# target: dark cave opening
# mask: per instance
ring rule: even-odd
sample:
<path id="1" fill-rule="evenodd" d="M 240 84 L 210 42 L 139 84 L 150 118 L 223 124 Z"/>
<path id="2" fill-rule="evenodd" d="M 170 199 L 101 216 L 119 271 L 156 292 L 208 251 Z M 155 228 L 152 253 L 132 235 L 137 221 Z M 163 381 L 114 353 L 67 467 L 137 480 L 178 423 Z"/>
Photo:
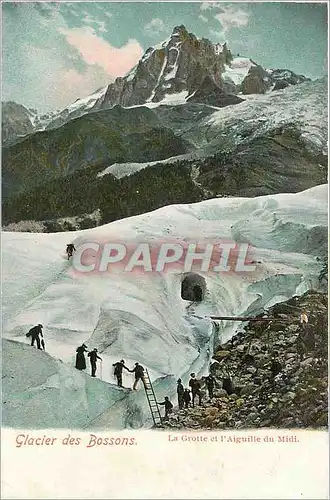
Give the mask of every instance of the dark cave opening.
<path id="1" fill-rule="evenodd" d="M 181 283 L 181 299 L 194 302 L 199 302 L 203 301 L 205 296 L 206 290 L 206 284 L 205 279 L 201 276 L 195 273 L 188 273 L 184 278 Z"/>

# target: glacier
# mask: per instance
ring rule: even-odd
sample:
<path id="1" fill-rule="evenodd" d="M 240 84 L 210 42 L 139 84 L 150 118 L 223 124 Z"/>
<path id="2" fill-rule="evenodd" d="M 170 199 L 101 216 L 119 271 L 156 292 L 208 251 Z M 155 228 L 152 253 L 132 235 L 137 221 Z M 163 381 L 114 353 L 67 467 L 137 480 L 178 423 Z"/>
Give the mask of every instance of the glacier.
<path id="1" fill-rule="evenodd" d="M 166 395 L 175 400 L 176 378 L 181 377 L 185 383 L 192 370 L 200 376 L 207 374 L 215 345 L 230 338 L 243 325 L 223 320 L 218 330 L 210 319 L 209 315 L 255 315 L 276 303 L 321 286 L 318 278 L 321 268 L 321 259 L 327 254 L 327 185 L 322 185 L 294 194 L 281 194 L 250 198 L 217 198 L 193 204 L 166 206 L 155 211 L 84 231 L 60 233 L 2 233 L 3 271 L 3 393 L 5 400 L 2 420 L 5 426 L 29 428 L 58 427 L 112 429 L 151 427 L 152 423 L 142 386 L 137 392 L 116 387 L 111 364 L 123 358 L 131 369 L 137 360 L 148 369 L 159 401 Z M 87 242 L 96 241 L 149 242 L 194 240 L 228 240 L 251 245 L 256 270 L 248 273 L 218 273 L 194 271 L 205 278 L 207 288 L 204 300 L 197 304 L 181 299 L 181 284 L 184 272 L 142 273 L 112 271 L 101 275 L 76 275 L 65 255 L 65 244 L 73 242 L 77 248 Z M 74 368 L 75 348 L 82 344 L 98 349 L 103 361 L 99 365 L 96 380 Z M 36 323 L 44 324 L 46 353 L 31 348 L 25 334 Z M 132 387 L 133 376 L 125 372 L 123 382 L 125 387 Z"/>
<path id="2" fill-rule="evenodd" d="M 221 108 L 200 104 L 201 109 L 206 108 L 213 110 L 207 117 L 196 119 L 194 127 L 186 127 L 182 122 L 181 136 L 199 148 L 191 152 L 158 161 L 117 163 L 110 165 L 97 175 L 101 177 L 109 173 L 119 178 L 131 175 L 140 170 L 158 164 L 171 164 L 177 161 L 203 158 L 218 152 L 220 147 L 225 150 L 229 150 L 241 144 L 277 131 L 282 127 L 295 129 L 300 133 L 300 139 L 311 153 L 316 154 L 327 155 L 328 138 L 327 89 L 327 83 L 324 78 L 313 82 L 306 82 L 288 87 L 282 90 L 274 91 L 259 95 L 244 95 L 245 101 L 236 105 Z M 154 109 L 164 106 L 186 105 L 187 92 L 183 92 L 165 96 L 161 102 L 132 106 L 129 108 L 146 107 Z M 256 108 L 259 112 L 256 119 Z"/>
<path id="3" fill-rule="evenodd" d="M 237 144 L 244 142 L 244 137 L 249 136 L 249 140 L 266 134 L 281 127 L 291 125 L 299 130 L 303 142 L 312 152 L 327 155 L 327 147 L 328 133 L 327 124 L 328 120 L 327 91 L 327 82 L 325 78 L 311 82 L 307 81 L 298 85 L 289 86 L 283 90 L 274 91 L 259 95 L 244 96 L 245 101 L 237 105 L 225 107 L 209 116 L 200 127 L 208 130 L 208 142 L 217 141 L 222 131 L 226 134 L 231 131 L 232 140 Z M 256 108 L 259 112 L 256 119 Z"/>

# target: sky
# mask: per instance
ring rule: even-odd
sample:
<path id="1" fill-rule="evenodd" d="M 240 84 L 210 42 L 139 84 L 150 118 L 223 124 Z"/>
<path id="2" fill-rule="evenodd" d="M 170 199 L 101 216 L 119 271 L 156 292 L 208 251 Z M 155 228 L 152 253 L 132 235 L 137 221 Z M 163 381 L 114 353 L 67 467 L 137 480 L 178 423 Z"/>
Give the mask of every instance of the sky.
<path id="1" fill-rule="evenodd" d="M 327 74 L 327 5 L 323 3 L 271 3 L 173 2 L 58 2 L 2 2 L 2 100 L 12 100 L 42 113 L 62 109 L 80 97 L 84 97 L 127 73 L 138 61 L 147 48 L 165 40 L 177 25 L 183 25 L 198 37 L 205 37 L 215 43 L 227 41 L 228 47 L 234 53 L 249 57 L 266 68 L 287 68 L 314 79 Z"/>

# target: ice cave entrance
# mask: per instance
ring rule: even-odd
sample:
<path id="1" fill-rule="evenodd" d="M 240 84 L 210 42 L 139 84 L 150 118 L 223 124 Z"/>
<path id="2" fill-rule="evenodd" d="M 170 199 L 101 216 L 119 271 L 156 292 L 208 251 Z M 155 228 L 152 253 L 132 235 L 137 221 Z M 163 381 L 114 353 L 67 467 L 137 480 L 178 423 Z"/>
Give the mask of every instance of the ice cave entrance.
<path id="1" fill-rule="evenodd" d="M 205 279 L 201 276 L 197 274 L 193 273 L 188 273 L 184 278 L 181 283 L 181 299 L 194 302 L 201 302 L 204 298 L 206 290 L 206 284 Z"/>

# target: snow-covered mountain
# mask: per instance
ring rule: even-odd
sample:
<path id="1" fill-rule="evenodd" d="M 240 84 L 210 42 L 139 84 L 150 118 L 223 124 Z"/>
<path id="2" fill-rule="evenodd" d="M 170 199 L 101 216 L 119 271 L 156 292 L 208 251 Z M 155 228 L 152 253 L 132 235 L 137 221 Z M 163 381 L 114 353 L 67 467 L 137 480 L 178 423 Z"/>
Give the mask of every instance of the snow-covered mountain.
<path id="1" fill-rule="evenodd" d="M 34 109 L 29 109 L 21 105 L 11 101 L 2 103 L 2 118 L 3 140 L 3 145 L 7 146 L 16 141 L 30 134 L 40 131 L 57 128 L 68 122 L 89 112 L 94 106 L 97 101 L 105 94 L 107 87 L 98 89 L 98 90 L 84 98 L 79 98 L 73 103 L 61 110 L 46 113 L 41 115 Z"/>
<path id="2" fill-rule="evenodd" d="M 33 133 L 38 130 L 43 130 L 52 119 L 56 116 L 57 112 L 53 112 L 40 116 L 37 111 L 33 109 L 29 109 L 22 105 L 11 101 L 6 101 L 2 103 L 2 142 L 3 146 L 7 146 L 14 142 L 23 138 L 28 135 Z"/>
<path id="3" fill-rule="evenodd" d="M 214 344 L 220 340 L 208 315 L 255 314 L 272 305 L 312 288 L 319 289 L 320 259 L 326 255 L 327 239 L 327 186 L 319 186 L 297 194 L 281 194 L 251 199 L 243 198 L 214 199 L 195 204 L 167 206 L 156 211 L 89 230 L 73 233 L 42 234 L 24 233 L 4 233 L 3 238 L 3 330 L 5 339 L 27 344 L 25 333 L 34 324 L 43 323 L 48 354 L 37 352 L 29 346 L 11 342 L 4 342 L 3 395 L 3 424 L 11 427 L 134 428 L 151 424 L 143 389 L 134 394 L 115 387 L 112 372 L 112 363 L 123 357 L 130 367 L 137 360 L 149 369 L 159 399 L 166 395 L 175 398 L 176 379 L 179 375 L 186 382 L 191 370 L 203 376 L 208 368 Z M 252 255 L 257 269 L 248 273 L 222 273 L 193 271 L 205 279 L 206 292 L 202 303 L 193 304 L 181 298 L 181 283 L 186 273 L 176 271 L 155 274 L 113 271 L 101 275 L 77 275 L 64 258 L 65 245 L 71 241 L 78 247 L 86 242 L 117 242 L 119 234 L 121 242 L 160 242 L 170 239 L 177 242 L 198 237 L 198 241 L 223 240 L 252 245 Z M 99 349 L 103 362 L 97 372 L 104 380 L 91 380 L 88 375 L 77 372 L 74 367 L 75 348 L 83 342 Z M 231 338 L 236 328 L 231 322 L 223 322 L 220 333 L 222 341 Z M 132 380 L 128 374 L 123 381 L 127 388 Z"/>
<path id="4" fill-rule="evenodd" d="M 83 98 L 79 98 L 73 103 L 57 113 L 48 122 L 44 129 L 51 129 L 59 127 L 69 121 L 79 117 L 93 109 L 95 105 L 105 94 L 107 87 L 104 87 L 97 90 L 88 96 Z"/>
<path id="5" fill-rule="evenodd" d="M 34 132 L 57 128 L 71 120 L 99 109 L 107 109 L 119 104 L 125 107 L 144 104 L 151 107 L 153 103 L 174 104 L 181 104 L 191 100 L 220 107 L 232 105 L 241 102 L 244 95 L 259 94 L 308 81 L 309 79 L 285 69 L 265 69 L 248 57 L 233 56 L 227 44 L 214 44 L 206 38 L 200 39 L 188 32 L 184 25 L 176 26 L 168 38 L 157 46 L 148 48 L 136 66 L 129 71 L 126 76 L 118 78 L 107 86 L 99 89 L 87 96 L 80 98 L 62 110 L 40 115 L 34 110 L 30 110 L 12 102 L 3 104 L 3 115 L 4 145 L 8 144 Z M 239 98 L 236 94 L 243 94 Z"/>
<path id="6" fill-rule="evenodd" d="M 160 102 L 153 107 L 155 113 L 164 118 L 166 124 L 182 137 L 199 147 L 194 153 L 168 158 L 162 161 L 122 163 L 115 163 L 109 166 L 98 174 L 99 178 L 109 173 L 119 178 L 133 174 L 142 169 L 159 164 L 174 164 L 185 159 L 195 159 L 197 164 L 208 154 L 223 150 L 229 151 L 255 140 L 266 136 L 270 137 L 278 131 L 284 135 L 285 130 L 291 131 L 296 130 L 298 134 L 300 143 L 305 146 L 308 151 L 317 155 L 327 155 L 327 141 L 328 137 L 327 124 L 327 104 L 326 81 L 322 79 L 314 82 L 305 82 L 300 85 L 260 95 L 252 95 L 237 107 L 229 106 L 224 109 L 215 109 L 205 116 L 201 106 L 195 116 L 186 104 L 179 115 L 173 113 L 173 119 L 170 111 Z M 283 155 L 279 160 L 279 166 L 287 164 Z M 254 161 L 258 162 L 258 152 L 254 152 Z M 263 158 L 263 163 L 267 166 L 267 159 Z M 204 170 L 200 167 L 199 174 Z M 270 167 L 269 174 L 273 175 Z M 269 147 L 268 154 L 272 153 Z M 189 126 L 194 122 L 194 127 Z"/>
<path id="7" fill-rule="evenodd" d="M 273 79 L 273 71 L 267 71 L 248 57 L 233 56 L 226 43 L 222 44 L 214 44 L 205 38 L 199 39 L 193 34 L 188 32 L 185 26 L 181 25 L 174 28 L 170 37 L 158 46 L 148 48 L 139 62 L 126 76 L 116 79 L 114 83 L 110 84 L 106 92 L 95 106 L 108 107 L 117 104 L 125 106 L 161 101 L 174 94 L 184 94 L 187 99 L 199 90 L 205 80 L 211 80 L 216 88 L 224 95 L 228 94 L 258 94 L 263 93 L 273 88 L 275 84 L 285 79 L 286 85 L 299 83 L 308 80 L 302 76 L 294 78 L 294 73 L 291 72 L 290 79 L 285 71 L 281 75 L 281 70 L 275 70 Z M 240 100 L 234 102 L 228 102 L 224 105 L 236 104 Z M 202 102 L 207 103 L 207 94 Z"/>

